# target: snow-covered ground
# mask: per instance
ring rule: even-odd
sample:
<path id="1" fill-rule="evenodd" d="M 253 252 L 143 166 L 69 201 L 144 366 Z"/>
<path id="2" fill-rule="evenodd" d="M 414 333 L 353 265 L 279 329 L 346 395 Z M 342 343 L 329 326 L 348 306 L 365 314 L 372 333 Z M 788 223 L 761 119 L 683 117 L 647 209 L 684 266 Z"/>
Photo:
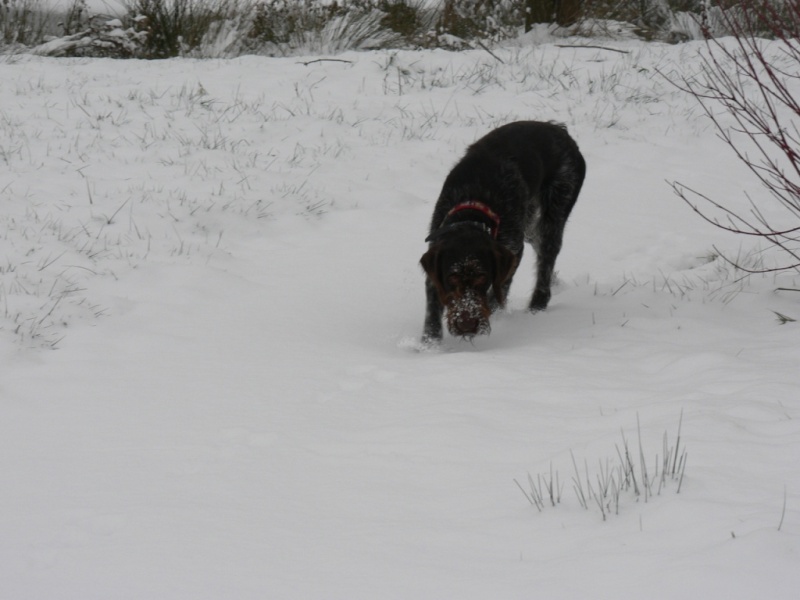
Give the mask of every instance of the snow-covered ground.
<path id="1" fill-rule="evenodd" d="M 0 61 L 0 595 L 8 599 L 207 598 L 399 598 L 796 598 L 800 584 L 800 348 L 797 323 L 780 324 L 775 312 L 800 320 L 798 300 L 798 276 L 742 276 L 717 255 L 717 249 L 753 265 L 774 256 L 706 224 L 676 197 L 667 182 L 676 181 L 741 206 L 767 197 L 719 138 L 696 104 L 659 74 L 693 74 L 701 46 L 605 42 L 617 50 L 521 45 L 495 51 L 346 53 L 335 62 L 293 58 L 147 62 L 6 57 Z M 505 312 L 494 316 L 492 335 L 469 342 L 446 337 L 440 352 L 416 351 L 423 315 L 423 274 L 418 265 L 429 217 L 444 176 L 469 143 L 501 123 L 530 118 L 565 122 L 587 158 L 588 174 L 557 265 L 560 283 L 546 313 L 527 314 L 533 260 L 528 249 Z M 614 474 L 628 445 L 640 482 L 644 457 L 654 495 L 625 489 L 616 503 L 579 502 Z M 556 476 L 562 501 L 538 510 L 521 493 Z M 667 448 L 686 459 L 682 477 L 657 473 Z"/>

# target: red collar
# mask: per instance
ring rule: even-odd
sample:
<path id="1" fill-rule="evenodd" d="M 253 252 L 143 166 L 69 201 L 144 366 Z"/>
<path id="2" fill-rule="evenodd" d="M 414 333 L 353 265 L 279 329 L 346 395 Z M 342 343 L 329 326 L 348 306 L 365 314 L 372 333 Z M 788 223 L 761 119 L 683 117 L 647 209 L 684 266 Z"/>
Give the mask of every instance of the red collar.
<path id="1" fill-rule="evenodd" d="M 467 201 L 458 204 L 451 209 L 446 215 L 445 219 L 463 210 L 475 210 L 481 212 L 492 221 L 492 225 L 490 228 L 490 233 L 493 238 L 496 238 L 499 229 L 500 219 L 498 215 L 489 207 L 483 203 L 476 201 Z"/>

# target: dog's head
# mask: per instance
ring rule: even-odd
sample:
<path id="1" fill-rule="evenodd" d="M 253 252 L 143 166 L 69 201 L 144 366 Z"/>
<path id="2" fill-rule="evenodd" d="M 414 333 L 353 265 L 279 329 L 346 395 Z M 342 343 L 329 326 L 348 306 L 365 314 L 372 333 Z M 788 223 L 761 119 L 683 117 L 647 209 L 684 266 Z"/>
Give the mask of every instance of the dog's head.
<path id="1" fill-rule="evenodd" d="M 431 244 L 428 251 L 421 258 L 420 263 L 435 287 L 440 301 L 446 309 L 446 321 L 449 332 L 454 336 L 469 337 L 490 332 L 489 317 L 492 311 L 489 295 L 493 294 L 499 306 L 505 303 L 503 284 L 512 276 L 517 266 L 517 259 L 514 254 L 480 229 L 471 227 L 460 227 L 441 235 L 430 236 Z"/>

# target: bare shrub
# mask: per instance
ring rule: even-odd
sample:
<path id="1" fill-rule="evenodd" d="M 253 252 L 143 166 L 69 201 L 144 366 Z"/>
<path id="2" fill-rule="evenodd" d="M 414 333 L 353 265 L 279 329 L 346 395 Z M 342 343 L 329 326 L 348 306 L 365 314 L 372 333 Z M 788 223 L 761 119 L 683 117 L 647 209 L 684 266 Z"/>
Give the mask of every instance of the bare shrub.
<path id="1" fill-rule="evenodd" d="M 754 270 L 742 267 L 744 271 L 761 272 L 800 268 L 800 103 L 794 94 L 800 79 L 800 0 L 746 0 L 742 4 L 721 14 L 724 24 L 732 34 L 732 39 L 708 38 L 706 50 L 702 55 L 698 75 L 674 83 L 695 98 L 715 125 L 720 136 L 733 151 L 744 166 L 756 176 L 765 193 L 749 198 L 750 208 L 745 212 L 677 182 L 672 184 L 677 194 L 700 216 L 717 227 L 737 234 L 759 238 L 778 248 L 786 260 L 778 266 Z"/>
<path id="2" fill-rule="evenodd" d="M 423 39 L 426 28 L 433 27 L 429 18 L 431 10 L 423 7 L 423 0 L 344 0 L 337 2 L 328 2 L 324 0 L 304 0 L 300 2 L 292 2 L 285 0 L 261 0 L 254 7 L 252 20 L 246 36 L 245 47 L 252 52 L 283 55 L 302 53 L 334 53 L 350 50 L 381 48 L 400 45 L 419 45 L 416 40 Z"/>
<path id="3" fill-rule="evenodd" d="M 37 44 L 44 40 L 45 36 L 53 26 L 54 14 L 46 10 L 47 6 L 42 0 L 0 0 L 0 46 L 27 46 Z"/>
<path id="4" fill-rule="evenodd" d="M 221 25 L 227 22 L 236 22 L 242 14 L 249 14 L 252 4 L 246 0 L 123 0 L 123 5 L 127 14 L 132 17 L 145 17 L 148 31 L 145 52 L 146 58 L 166 58 L 189 54 L 199 48 L 211 36 L 217 33 Z"/>
<path id="5" fill-rule="evenodd" d="M 444 0 L 437 29 L 440 34 L 452 35 L 466 40 L 471 39 L 479 39 L 496 41 L 518 35 L 522 30 L 525 20 L 525 6 L 523 2 L 516 0 Z"/>
<path id="6" fill-rule="evenodd" d="M 579 19 L 587 3 L 585 0 L 524 0 L 525 12 L 525 31 L 530 31 L 533 25 L 544 23 L 546 24 L 555 23 L 561 26 L 569 26 Z"/>

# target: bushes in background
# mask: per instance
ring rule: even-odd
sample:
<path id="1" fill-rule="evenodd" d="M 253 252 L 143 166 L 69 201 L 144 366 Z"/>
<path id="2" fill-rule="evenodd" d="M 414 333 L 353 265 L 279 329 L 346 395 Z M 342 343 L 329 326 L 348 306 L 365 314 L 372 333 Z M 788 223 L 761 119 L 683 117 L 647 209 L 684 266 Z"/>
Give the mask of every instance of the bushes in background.
<path id="1" fill-rule="evenodd" d="M 46 5 L 40 0 L 0 0 L 0 48 L 5 47 L 30 46 L 41 42 L 46 35 L 55 32 L 55 15 L 46 10 Z"/>
<path id="2" fill-rule="evenodd" d="M 70 44 L 52 45 L 38 49 L 43 54 L 48 47 L 58 46 L 61 55 L 135 56 L 145 58 L 165 58 L 179 56 L 234 56 L 248 53 L 278 55 L 306 53 L 333 53 L 345 50 L 396 47 L 468 47 L 474 43 L 492 43 L 515 37 L 541 24 L 566 33 L 599 36 L 612 30 L 606 24 L 627 23 L 639 37 L 675 41 L 728 34 L 730 21 L 743 12 L 742 4 L 726 0 L 712 5 L 711 0 L 442 0 L 437 4 L 422 0 L 123 0 L 124 14 L 110 17 L 90 16 L 84 0 L 75 0 L 65 13 L 58 16 L 43 10 L 44 0 L 0 0 L 0 47 L 7 49 L 36 46 L 55 37 L 72 38 Z M 800 0 L 768 0 L 780 10 L 799 4 Z"/>

